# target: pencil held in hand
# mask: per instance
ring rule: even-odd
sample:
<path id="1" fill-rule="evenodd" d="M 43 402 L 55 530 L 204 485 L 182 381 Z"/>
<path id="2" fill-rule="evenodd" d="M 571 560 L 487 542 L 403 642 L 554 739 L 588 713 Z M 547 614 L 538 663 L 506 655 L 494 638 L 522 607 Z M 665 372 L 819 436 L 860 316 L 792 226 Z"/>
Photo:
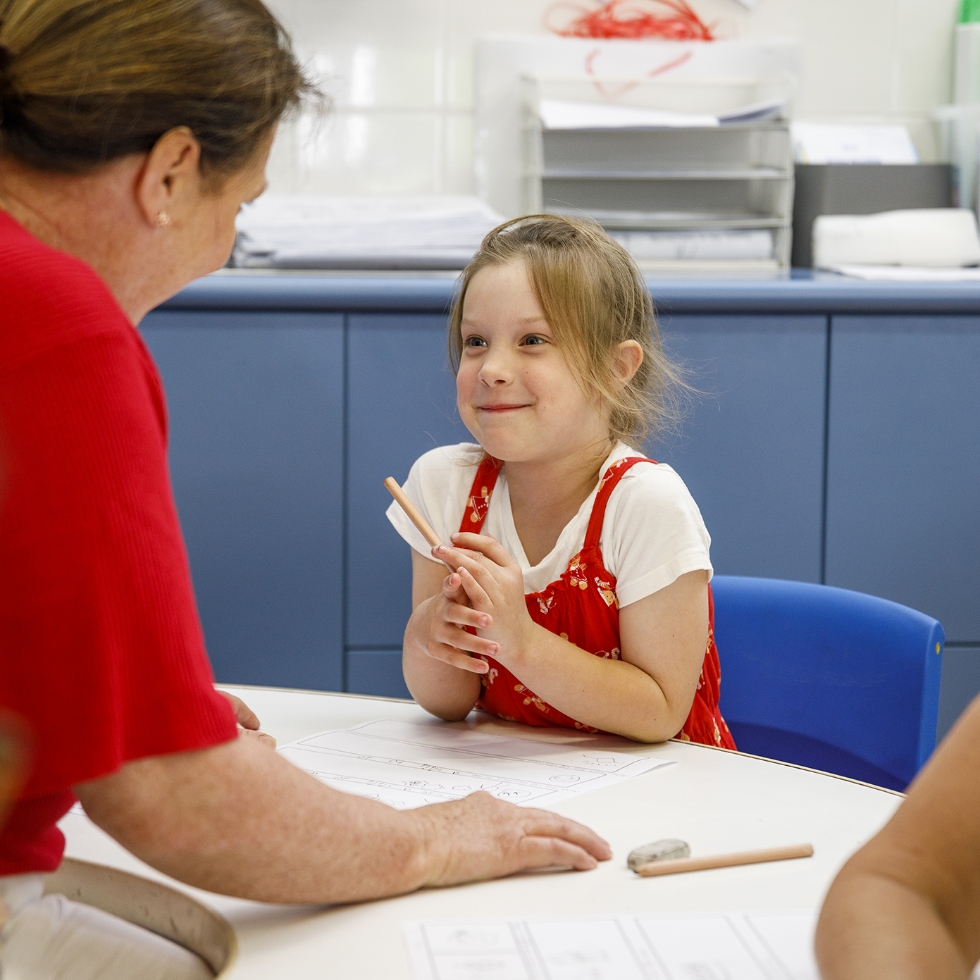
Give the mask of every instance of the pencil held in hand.
<path id="1" fill-rule="evenodd" d="M 385 487 L 431 546 L 436 547 L 442 543 L 430 525 L 401 488 L 393 477 L 389 477 L 384 480 Z"/>

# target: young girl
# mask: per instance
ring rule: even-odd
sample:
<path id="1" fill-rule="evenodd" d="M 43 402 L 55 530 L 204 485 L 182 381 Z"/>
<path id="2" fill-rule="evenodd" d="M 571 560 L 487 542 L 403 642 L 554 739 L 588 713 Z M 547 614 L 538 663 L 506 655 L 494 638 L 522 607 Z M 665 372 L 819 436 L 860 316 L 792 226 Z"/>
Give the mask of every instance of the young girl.
<path id="1" fill-rule="evenodd" d="M 430 450 L 414 464 L 404 488 L 445 544 L 432 549 L 395 504 L 387 516 L 413 549 L 413 612 L 405 633 L 402 667 L 411 693 L 430 712 L 449 721 L 464 718 L 475 705 L 508 721 L 616 733 L 649 743 L 674 737 L 735 748 L 718 708 L 720 672 L 714 640 L 708 533 L 684 483 L 670 467 L 645 458 L 626 444 L 662 419 L 675 372 L 662 353 L 649 294 L 630 256 L 595 224 L 540 214 L 507 222 L 490 233 L 465 271 L 449 324 L 460 417 L 477 442 Z"/>

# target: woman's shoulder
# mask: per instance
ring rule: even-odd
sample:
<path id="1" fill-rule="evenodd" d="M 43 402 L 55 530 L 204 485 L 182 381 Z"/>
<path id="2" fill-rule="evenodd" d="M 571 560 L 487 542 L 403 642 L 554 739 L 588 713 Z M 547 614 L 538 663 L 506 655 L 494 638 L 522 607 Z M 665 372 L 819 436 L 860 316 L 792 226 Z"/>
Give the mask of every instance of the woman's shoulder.
<path id="1" fill-rule="evenodd" d="M 43 244 L 5 214 L 0 213 L 0 295 L 4 296 L 5 322 L 11 328 L 0 331 L 0 364 L 8 364 L 87 337 L 131 329 L 128 321 L 106 285 L 89 266 L 79 259 Z"/>

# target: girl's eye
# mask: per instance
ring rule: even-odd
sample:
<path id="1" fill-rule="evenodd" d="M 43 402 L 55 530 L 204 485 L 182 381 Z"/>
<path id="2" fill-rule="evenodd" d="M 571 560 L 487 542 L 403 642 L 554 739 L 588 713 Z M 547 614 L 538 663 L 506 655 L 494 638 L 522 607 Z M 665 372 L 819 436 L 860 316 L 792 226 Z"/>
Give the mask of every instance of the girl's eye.
<path id="1" fill-rule="evenodd" d="M 487 342 L 482 338 L 478 336 L 465 337 L 463 341 L 463 346 L 472 348 L 485 347 Z"/>
<path id="2" fill-rule="evenodd" d="M 535 346 L 544 344 L 547 342 L 545 338 L 538 335 L 530 335 L 521 342 L 527 346 Z"/>

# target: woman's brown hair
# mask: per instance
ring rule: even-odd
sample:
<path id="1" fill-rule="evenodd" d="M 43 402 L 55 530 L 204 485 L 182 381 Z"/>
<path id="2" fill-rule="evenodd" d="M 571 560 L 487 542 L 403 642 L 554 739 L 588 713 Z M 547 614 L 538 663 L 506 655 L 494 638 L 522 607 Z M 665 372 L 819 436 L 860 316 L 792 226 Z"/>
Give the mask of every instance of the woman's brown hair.
<path id="1" fill-rule="evenodd" d="M 189 128 L 200 143 L 202 172 L 221 178 L 243 167 L 284 112 L 315 91 L 294 57 L 285 30 L 259 0 L 0 0 L 0 151 L 41 170 L 76 174 L 123 155 L 148 151 L 165 132 L 181 125 Z"/>
<path id="2" fill-rule="evenodd" d="M 491 230 L 462 274 L 450 318 L 449 343 L 452 366 L 458 371 L 462 349 L 462 322 L 467 288 L 477 273 L 488 266 L 523 261 L 532 287 L 557 344 L 565 355 L 587 395 L 610 407 L 610 437 L 624 441 L 641 440 L 648 434 L 660 432 L 680 418 L 678 393 L 691 391 L 680 370 L 663 352 L 650 295 L 640 272 L 629 254 L 595 222 L 541 213 L 514 219 Z M 643 352 L 643 361 L 631 380 L 623 385 L 614 372 L 614 352 L 623 341 L 637 341 Z"/>

